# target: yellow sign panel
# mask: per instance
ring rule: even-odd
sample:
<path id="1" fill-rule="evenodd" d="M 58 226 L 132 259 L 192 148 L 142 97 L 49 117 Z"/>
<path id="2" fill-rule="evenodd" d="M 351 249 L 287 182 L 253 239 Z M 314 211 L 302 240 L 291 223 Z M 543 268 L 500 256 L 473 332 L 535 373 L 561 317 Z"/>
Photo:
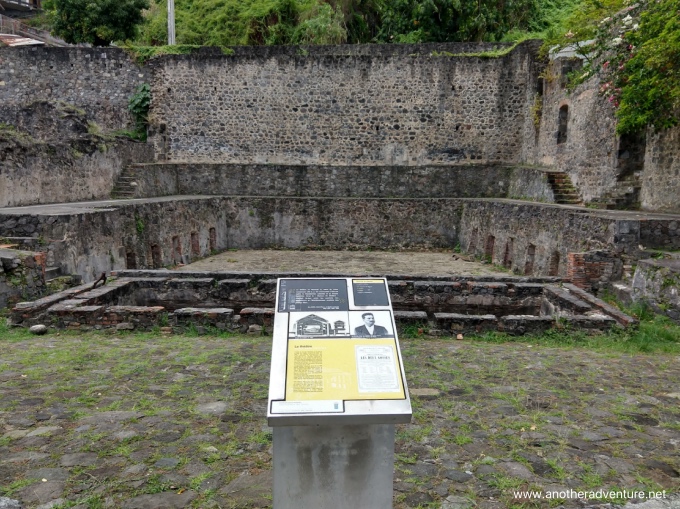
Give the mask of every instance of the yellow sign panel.
<path id="1" fill-rule="evenodd" d="M 357 400 L 404 399 L 405 397 L 396 345 L 394 338 L 369 339 L 365 338 L 345 338 L 341 339 L 288 339 L 288 346 L 286 381 L 286 401 Z"/>

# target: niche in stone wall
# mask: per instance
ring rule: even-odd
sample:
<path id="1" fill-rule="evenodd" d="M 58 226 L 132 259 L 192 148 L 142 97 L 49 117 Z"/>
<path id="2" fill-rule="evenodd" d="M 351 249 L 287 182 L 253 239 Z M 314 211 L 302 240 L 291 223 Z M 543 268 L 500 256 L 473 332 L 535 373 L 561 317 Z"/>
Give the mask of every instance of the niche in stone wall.
<path id="1" fill-rule="evenodd" d="M 197 232 L 191 232 L 191 252 L 193 256 L 200 256 L 200 248 L 198 234 Z"/>
<path id="2" fill-rule="evenodd" d="M 131 251 L 127 251 L 126 254 L 126 269 L 137 269 L 137 266 L 136 257 L 135 253 Z"/>
<path id="3" fill-rule="evenodd" d="M 152 264 L 154 269 L 162 268 L 162 255 L 161 250 L 159 245 L 155 244 L 151 246 L 151 250 Z"/>
<path id="4" fill-rule="evenodd" d="M 527 275 L 532 275 L 534 270 L 534 265 L 536 246 L 532 244 L 528 245 L 525 263 L 524 274 Z"/>
<path id="5" fill-rule="evenodd" d="M 472 231 L 469 242 L 467 251 L 471 254 L 474 254 L 476 250 L 477 245 L 478 229 L 474 228 Z"/>
<path id="6" fill-rule="evenodd" d="M 555 251 L 554 251 L 551 256 L 550 260 L 549 269 L 549 276 L 557 276 L 559 271 L 560 256 L 559 252 Z"/>
<path id="7" fill-rule="evenodd" d="M 173 263 L 178 264 L 182 263 L 182 252 L 180 238 L 177 236 L 172 236 L 173 256 Z"/>
<path id="8" fill-rule="evenodd" d="M 510 237 L 507 242 L 506 241 L 505 250 L 503 258 L 503 266 L 509 269 L 512 265 L 512 257 L 514 241 L 514 238 Z"/>
<path id="9" fill-rule="evenodd" d="M 216 250 L 216 231 L 214 227 L 213 227 L 209 229 L 209 248 L 211 253 L 214 253 Z"/>
<path id="10" fill-rule="evenodd" d="M 567 140 L 567 134 L 568 122 L 569 110 L 568 105 L 564 105 L 560 107 L 558 117 L 557 144 L 564 144 Z"/>
<path id="11" fill-rule="evenodd" d="M 490 234 L 487 238 L 485 245 L 484 255 L 486 260 L 490 262 L 493 262 L 493 258 L 495 243 L 495 237 L 491 235 Z"/>
<path id="12" fill-rule="evenodd" d="M 643 131 L 638 133 L 626 134 L 621 135 L 618 141 L 617 162 L 617 166 L 619 171 L 618 178 L 620 180 L 637 172 L 643 171 L 646 146 L 646 133 Z"/>

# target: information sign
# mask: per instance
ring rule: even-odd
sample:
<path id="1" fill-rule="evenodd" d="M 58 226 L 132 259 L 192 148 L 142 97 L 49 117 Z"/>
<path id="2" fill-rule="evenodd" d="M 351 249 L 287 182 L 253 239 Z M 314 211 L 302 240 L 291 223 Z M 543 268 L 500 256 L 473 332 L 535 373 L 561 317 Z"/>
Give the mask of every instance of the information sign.
<path id="1" fill-rule="evenodd" d="M 386 279 L 329 278 L 291 279 L 285 278 L 278 281 L 272 357 L 268 418 L 271 425 L 303 425 L 340 419 L 344 422 L 359 423 L 393 423 L 410 421 L 411 409 Z"/>

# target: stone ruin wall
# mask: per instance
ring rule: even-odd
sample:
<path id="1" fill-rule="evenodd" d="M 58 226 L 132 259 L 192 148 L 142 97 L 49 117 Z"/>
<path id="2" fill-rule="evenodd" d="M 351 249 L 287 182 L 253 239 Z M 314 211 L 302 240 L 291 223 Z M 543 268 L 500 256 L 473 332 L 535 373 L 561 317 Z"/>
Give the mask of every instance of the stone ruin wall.
<path id="1" fill-rule="evenodd" d="M 202 161 L 241 162 L 247 167 L 225 191 L 256 190 L 259 197 L 172 199 L 62 216 L 33 216 L 26 220 L 35 226 L 28 236 L 39 235 L 48 241 L 48 255 L 91 282 L 100 272 L 127 267 L 162 267 L 232 247 L 409 248 L 462 246 L 523 273 L 566 275 L 567 253 L 608 245 L 630 254 L 639 242 L 678 249 L 678 227 L 667 221 L 651 221 L 627 234 L 617 220 L 533 204 L 521 205 L 479 200 L 422 199 L 330 200 L 324 198 L 266 199 L 281 183 L 252 176 L 260 163 L 271 171 L 272 163 L 321 168 L 329 162 L 344 166 L 346 181 L 368 165 L 384 167 L 378 172 L 356 178 L 368 195 L 386 197 L 424 194 L 465 196 L 464 192 L 450 190 L 452 184 L 474 187 L 484 196 L 508 196 L 550 200 L 550 194 L 534 170 L 517 168 L 513 162 L 544 163 L 567 172 L 594 197 L 607 191 L 602 183 L 616 176 L 617 147 L 612 124 L 591 86 L 567 97 L 557 81 L 546 87 L 542 122 L 537 134 L 531 113 L 541 66 L 535 59 L 535 44 L 524 44 L 505 57 L 450 56 L 460 47 L 412 54 L 409 46 L 311 49 L 305 56 L 295 48 L 238 48 L 234 55 L 205 54 L 163 57 L 142 69 L 119 50 L 33 48 L 0 50 L 0 113 L 3 119 L 20 119 L 24 107 L 42 100 L 68 102 L 108 129 L 129 125 L 128 99 L 138 84 L 149 80 L 153 85 L 151 140 L 158 156 L 187 166 L 153 166 L 168 179 L 158 187 L 204 193 L 214 176 Z M 648 198 L 648 208 L 674 196 L 671 177 L 677 170 L 677 130 L 672 130 L 647 143 L 646 171 L 655 160 L 654 186 L 662 188 Z M 444 163 L 459 168 L 458 181 L 420 177 L 403 188 L 393 168 L 418 165 L 436 174 Z M 569 100 L 571 116 L 568 141 L 555 148 L 556 117 L 562 103 Z M 19 217 L 3 216 L 0 235 L 25 235 Z M 111 178 L 98 161 L 80 173 L 93 172 L 92 181 Z M 319 177 L 319 189 L 339 185 L 338 173 Z M 493 180 L 512 167 L 514 176 L 509 190 Z M 306 197 L 305 183 L 286 181 L 293 192 Z M 17 188 L 30 184 L 28 171 L 12 184 Z M 533 244 L 531 271 L 527 271 L 526 255 Z M 73 184 L 73 176 L 66 171 L 57 178 Z M 196 184 L 185 171 L 198 170 Z M 582 246 L 582 238 L 595 238 L 591 246 Z M 506 258 L 505 246 L 512 237 L 514 243 Z M 480 240 L 472 242 L 475 225 Z"/>
<path id="2" fill-rule="evenodd" d="M 153 98 L 151 119 L 155 148 L 158 160 L 183 161 L 271 163 L 280 164 L 395 165 L 451 164 L 466 162 L 518 162 L 524 142 L 523 133 L 538 71 L 535 61 L 536 43 L 524 43 L 504 57 L 451 56 L 449 52 L 427 52 L 428 47 L 411 46 L 413 54 L 393 54 L 390 46 L 370 45 L 357 48 L 342 46 L 297 55 L 295 47 L 267 48 L 254 47 L 242 48 L 234 55 L 190 55 L 168 56 L 153 62 Z"/>
<path id="3" fill-rule="evenodd" d="M 132 119 L 127 107 L 129 98 L 140 84 L 150 81 L 150 75 L 147 69 L 136 64 L 123 50 L 115 48 L 81 48 L 27 47 L 23 48 L 0 48 L 0 104 L 3 109 L 3 122 L 14 124 L 14 116 L 18 116 L 21 109 L 33 103 L 43 101 L 61 102 L 82 110 L 103 129 L 122 129 L 130 126 Z"/>
<path id="4" fill-rule="evenodd" d="M 615 135 L 613 110 L 597 93 L 597 81 L 592 81 L 567 94 L 565 75 L 574 65 L 569 62 L 554 62 L 548 71 L 536 58 L 537 43 L 524 43 L 504 57 L 451 56 L 496 48 L 489 44 L 391 45 L 235 48 L 234 55 L 217 55 L 207 50 L 195 55 L 163 57 L 141 67 L 120 49 L 54 48 L 0 48 L 0 121 L 12 124 L 21 123 L 22 109 L 43 101 L 81 108 L 87 118 L 104 130 L 130 127 L 132 120 L 126 106 L 139 83 L 150 82 L 153 86 L 151 138 L 157 157 L 177 161 L 208 161 L 258 163 L 366 165 L 413 165 L 493 162 L 541 165 L 568 172 L 587 203 L 610 193 L 623 172 L 630 170 L 630 164 L 618 156 L 627 152 Z M 81 158 L 75 153 L 65 164 L 69 171 L 49 173 L 52 161 L 40 154 L 14 147 L 14 166 L 3 172 L 5 193 L 4 206 L 100 198 L 111 188 L 102 181 L 117 176 L 129 158 L 112 153 Z M 644 210 L 680 212 L 679 127 L 647 135 L 640 199 Z M 563 104 L 570 108 L 567 142 L 557 145 L 558 111 Z M 543 93 L 541 125 L 536 129 L 531 109 L 539 90 Z M 45 189 L 37 195 L 28 189 L 36 178 Z M 65 163 L 60 155 L 54 164 Z"/>
<path id="5" fill-rule="evenodd" d="M 0 129 L 0 208 L 39 204 L 108 199 L 115 183 L 125 165 L 136 162 L 153 160 L 152 146 L 112 135 L 112 131 L 130 127 L 133 121 L 127 109 L 128 100 L 138 85 L 148 80 L 148 73 L 132 62 L 122 50 L 114 49 L 89 50 L 84 48 L 0 48 L 0 123 L 11 125 L 12 130 Z"/>
<path id="6" fill-rule="evenodd" d="M 0 141 L 0 207 L 15 207 L 28 205 L 109 199 L 115 183 L 123 168 L 129 163 L 153 159 L 148 145 L 124 139 L 105 140 L 89 137 L 78 139 L 72 139 L 65 142 L 42 142 L 25 144 L 15 140 Z"/>
<path id="7" fill-rule="evenodd" d="M 642 178 L 641 203 L 643 210 L 654 210 L 662 212 L 680 212 L 680 125 L 676 127 L 655 133 L 650 129 L 647 134 L 647 140 L 645 156 L 645 166 Z"/>
<path id="8" fill-rule="evenodd" d="M 525 151 L 524 160 L 528 163 L 550 167 L 568 173 L 585 203 L 600 201 L 616 190 L 617 182 L 637 173 L 640 179 L 640 205 L 642 210 L 680 213 L 680 126 L 656 133 L 651 129 L 641 138 L 617 136 L 615 132 L 616 125 L 615 110 L 605 98 L 599 95 L 599 80 L 595 78 L 577 87 L 570 93 L 567 88 L 567 73 L 581 66 L 578 60 L 561 58 L 551 62 L 543 73 L 542 110 L 536 146 Z M 564 106 L 568 107 L 567 140 L 558 144 L 559 110 Z"/>
<path id="9" fill-rule="evenodd" d="M 452 166 L 371 166 L 301 165 L 178 163 L 135 164 L 134 178 L 137 185 L 134 189 L 134 198 L 180 195 L 293 196 L 303 197 L 430 198 L 486 198 L 523 197 L 546 202 L 554 202 L 554 196 L 545 173 L 536 169 L 495 164 L 471 164 Z"/>

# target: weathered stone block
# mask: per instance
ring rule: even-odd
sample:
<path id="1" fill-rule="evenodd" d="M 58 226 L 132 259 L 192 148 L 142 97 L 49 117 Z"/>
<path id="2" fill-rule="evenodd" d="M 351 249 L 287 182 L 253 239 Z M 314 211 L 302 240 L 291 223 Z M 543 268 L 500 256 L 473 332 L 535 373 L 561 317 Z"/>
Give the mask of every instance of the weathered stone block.
<path id="1" fill-rule="evenodd" d="M 498 318 L 494 315 L 467 315 L 451 313 L 435 313 L 434 318 L 437 328 L 448 333 L 454 334 L 461 333 L 479 333 L 487 331 L 498 330 Z"/>

